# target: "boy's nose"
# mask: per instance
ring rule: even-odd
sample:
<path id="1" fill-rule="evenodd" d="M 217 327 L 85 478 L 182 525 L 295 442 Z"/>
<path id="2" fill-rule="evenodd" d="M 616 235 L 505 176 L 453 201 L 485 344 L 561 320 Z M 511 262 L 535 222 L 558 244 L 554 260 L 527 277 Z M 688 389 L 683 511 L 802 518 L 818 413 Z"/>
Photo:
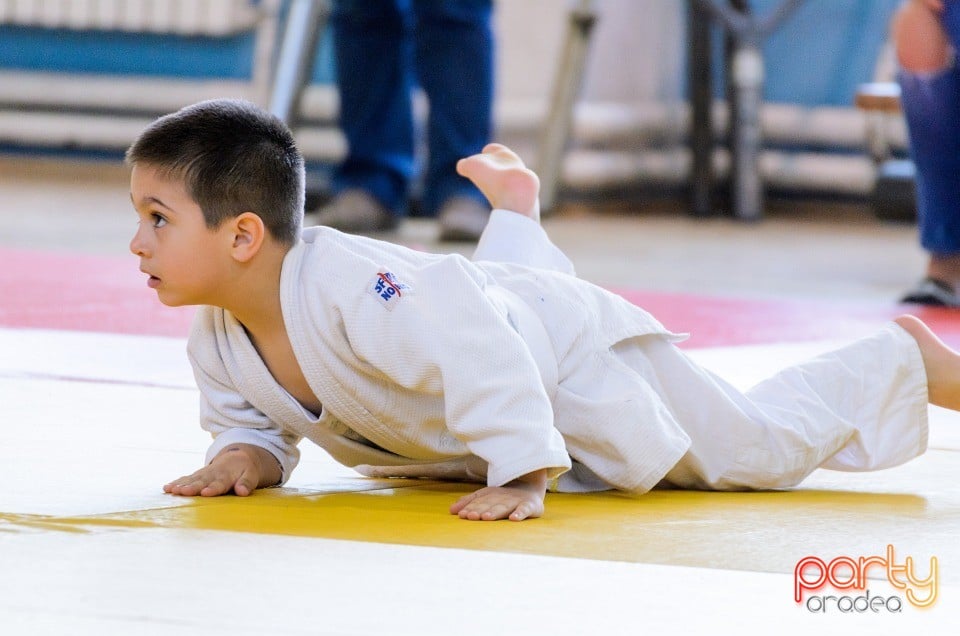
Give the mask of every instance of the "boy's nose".
<path id="1" fill-rule="evenodd" d="M 141 235 L 141 227 L 138 226 L 137 230 L 130 242 L 129 247 L 130 251 L 135 255 L 139 256 L 143 256 L 147 255 L 147 249 L 146 244 Z"/>

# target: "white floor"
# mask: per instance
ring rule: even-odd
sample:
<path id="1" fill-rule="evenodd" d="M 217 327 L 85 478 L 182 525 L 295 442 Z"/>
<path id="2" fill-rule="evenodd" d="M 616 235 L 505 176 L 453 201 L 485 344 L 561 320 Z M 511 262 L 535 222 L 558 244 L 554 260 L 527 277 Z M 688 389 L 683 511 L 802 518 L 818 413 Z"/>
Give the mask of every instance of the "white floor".
<path id="1" fill-rule="evenodd" d="M 941 586 L 941 600 L 933 612 L 907 609 L 900 615 L 813 615 L 792 603 L 792 575 L 599 561 L 202 530 L 66 526 L 33 515 L 80 516 L 183 505 L 183 501 L 161 494 L 160 484 L 201 464 L 207 437 L 196 427 L 197 397 L 179 339 L 0 329 L 0 399 L 8 426 L 0 453 L 0 634 L 413 634 L 549 634 L 726 633 L 845 633 L 948 633 L 946 626 L 960 618 L 959 587 Z M 784 364 L 822 350 L 833 343 L 693 351 L 692 356 L 743 386 Z M 290 485 L 350 486 L 354 473 L 332 463 L 321 451 L 304 446 L 304 461 Z M 934 433 L 944 443 L 955 441 L 956 417 L 934 413 Z M 871 593 L 883 593 L 883 583 L 877 582 Z"/>

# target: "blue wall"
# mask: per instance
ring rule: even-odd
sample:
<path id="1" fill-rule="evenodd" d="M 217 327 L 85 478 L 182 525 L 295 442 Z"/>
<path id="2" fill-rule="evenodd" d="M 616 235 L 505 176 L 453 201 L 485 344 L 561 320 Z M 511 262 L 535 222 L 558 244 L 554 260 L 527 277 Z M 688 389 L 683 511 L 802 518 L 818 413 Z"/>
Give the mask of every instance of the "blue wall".
<path id="1" fill-rule="evenodd" d="M 0 67 L 37 71 L 50 70 L 72 73 L 102 73 L 171 76 L 190 78 L 247 78 L 251 75 L 253 42 L 252 33 L 226 38 L 185 37 L 164 35 L 115 32 L 78 31 L 0 26 Z"/>
<path id="2" fill-rule="evenodd" d="M 102 73 L 191 78 L 245 79 L 251 76 L 254 44 L 253 32 L 227 37 L 202 37 L 102 31 L 79 31 L 0 25 L 0 68 L 77 73 Z M 333 82 L 333 66 L 330 37 L 322 37 L 314 67 L 314 81 L 320 83 Z M 279 18 L 282 27 L 285 14 Z"/>
<path id="3" fill-rule="evenodd" d="M 877 59 L 888 36 L 888 21 L 901 0 L 805 0 L 793 15 L 765 41 L 763 48 L 766 62 L 765 98 L 771 101 L 790 102 L 808 105 L 851 105 L 857 84 L 872 80 Z M 753 0 L 750 5 L 758 15 L 765 15 L 783 0 Z"/>
<path id="4" fill-rule="evenodd" d="M 807 105 L 850 105 L 857 84 L 871 79 L 878 54 L 887 36 L 887 23 L 900 0 L 806 0 L 795 14 L 765 41 L 766 76 L 765 95 L 770 101 L 792 102 Z M 0 68 L 85 73 L 111 73 L 199 78 L 245 78 L 250 76 L 253 48 L 252 33 L 226 38 L 187 37 L 113 32 L 83 32 L 0 26 Z M 329 37 L 324 37 L 317 54 L 313 81 L 324 83 L 333 82 L 333 62 Z M 764 15 L 783 0 L 752 0 L 751 5 L 756 14 Z M 677 0 L 678 10 L 686 5 Z"/>

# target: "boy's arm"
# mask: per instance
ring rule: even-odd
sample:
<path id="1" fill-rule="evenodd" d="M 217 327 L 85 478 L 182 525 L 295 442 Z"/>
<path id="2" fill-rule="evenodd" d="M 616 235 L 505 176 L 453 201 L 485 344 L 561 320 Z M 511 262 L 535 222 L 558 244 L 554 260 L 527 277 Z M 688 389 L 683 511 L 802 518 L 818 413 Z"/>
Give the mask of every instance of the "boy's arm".
<path id="1" fill-rule="evenodd" d="M 300 437 L 285 430 L 273 422 L 262 412 L 244 398 L 233 384 L 220 356 L 215 333 L 210 325 L 212 318 L 210 308 L 201 308 L 196 317 L 188 344 L 188 355 L 200 393 L 200 425 L 215 438 L 206 454 L 206 466 L 192 474 L 171 482 L 163 488 L 168 492 L 173 492 L 172 487 L 188 477 L 199 476 L 206 480 L 216 473 L 218 479 L 226 479 L 232 475 L 239 479 L 238 464 L 257 469 L 257 479 L 245 476 L 243 490 L 250 481 L 251 489 L 282 484 L 287 480 L 299 459 L 298 444 Z M 194 493 L 209 496 L 230 491 L 232 485 L 221 492 L 215 487 L 205 493 L 199 493 L 203 486 Z M 187 494 L 195 488 L 181 489 L 176 494 Z M 235 448 L 243 449 L 242 455 L 230 450 Z"/>
<path id="2" fill-rule="evenodd" d="M 413 391 L 442 392 L 445 424 L 450 434 L 464 445 L 470 453 L 486 461 L 488 485 L 502 489 L 520 488 L 530 495 L 529 479 L 542 470 L 545 479 L 556 477 L 571 466 L 562 435 L 554 427 L 553 408 L 529 348 L 496 303 L 481 286 L 482 275 L 461 258 L 440 259 L 397 282 L 402 292 L 388 309 L 368 295 L 344 317 L 347 337 L 357 356 L 380 371 L 390 382 Z M 542 506 L 543 484 L 533 496 L 532 511 Z"/>

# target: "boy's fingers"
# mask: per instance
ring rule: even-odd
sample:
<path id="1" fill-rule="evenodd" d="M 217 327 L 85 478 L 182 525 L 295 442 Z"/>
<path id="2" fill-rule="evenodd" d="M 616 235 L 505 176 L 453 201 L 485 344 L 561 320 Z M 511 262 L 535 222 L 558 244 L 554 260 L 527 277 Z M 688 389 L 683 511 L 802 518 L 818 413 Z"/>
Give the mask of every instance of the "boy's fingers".
<path id="1" fill-rule="evenodd" d="M 521 521 L 525 519 L 530 516 L 531 512 L 528 505 L 522 503 L 517 506 L 515 510 L 509 514 L 508 518 L 513 521 Z"/>
<path id="2" fill-rule="evenodd" d="M 239 496 L 248 496 L 254 491 L 258 482 L 253 480 L 251 475 L 245 473 L 238 478 L 233 487 L 234 493 Z"/>
<path id="3" fill-rule="evenodd" d="M 178 478 L 164 486 L 164 491 L 175 495 L 212 497 L 222 495 L 232 491 L 241 496 L 246 496 L 252 493 L 258 486 L 260 479 L 259 471 L 241 454 L 233 454 L 236 456 L 225 459 L 221 458 L 190 475 Z"/>
<path id="4" fill-rule="evenodd" d="M 450 506 L 450 514 L 457 514 L 471 502 L 476 499 L 477 493 L 472 493 L 462 497 Z"/>
<path id="5" fill-rule="evenodd" d="M 192 496 L 197 494 L 204 484 L 197 485 L 197 480 L 191 476 L 181 478 L 170 483 L 164 486 L 164 491 L 173 494 L 187 496 Z"/>
<path id="6" fill-rule="evenodd" d="M 214 479 L 200 488 L 199 493 L 202 496 L 217 496 L 226 493 L 231 487 L 219 479 Z"/>
<path id="7" fill-rule="evenodd" d="M 510 508 L 502 504 L 498 504 L 493 506 L 469 507 L 461 511 L 459 515 L 461 519 L 490 521 L 507 518 Z"/>
<path id="8" fill-rule="evenodd" d="M 196 478 L 196 473 L 191 473 L 193 474 L 181 476 L 171 481 L 164 485 L 164 489 L 182 486 L 190 482 Z"/>
<path id="9" fill-rule="evenodd" d="M 496 514 L 501 511 L 506 509 L 510 502 L 505 502 L 498 498 L 487 498 L 476 508 L 482 513 L 492 513 Z"/>
<path id="10" fill-rule="evenodd" d="M 481 497 L 475 497 L 472 501 L 467 502 L 459 511 L 460 518 L 471 520 L 493 520 L 506 518 L 513 508 L 512 502 L 502 502 L 498 497 Z"/>
<path id="11" fill-rule="evenodd" d="M 190 475 L 184 476 L 172 481 L 164 486 L 164 492 L 182 496 L 216 496 L 229 490 L 232 486 L 233 480 L 228 474 L 224 474 L 222 470 L 215 470 L 208 466 Z"/>
<path id="12" fill-rule="evenodd" d="M 513 506 L 505 503 L 495 503 L 489 507 L 480 517 L 484 520 L 495 520 L 507 518 L 513 509 Z"/>
<path id="13" fill-rule="evenodd" d="M 451 505 L 450 512 L 457 515 L 462 519 L 473 521 L 489 521 L 503 519 L 509 519 L 515 521 L 520 521 L 542 515 L 543 511 L 542 503 L 531 501 L 528 497 L 511 492 L 507 492 L 500 488 L 485 488 L 464 496 Z"/>

